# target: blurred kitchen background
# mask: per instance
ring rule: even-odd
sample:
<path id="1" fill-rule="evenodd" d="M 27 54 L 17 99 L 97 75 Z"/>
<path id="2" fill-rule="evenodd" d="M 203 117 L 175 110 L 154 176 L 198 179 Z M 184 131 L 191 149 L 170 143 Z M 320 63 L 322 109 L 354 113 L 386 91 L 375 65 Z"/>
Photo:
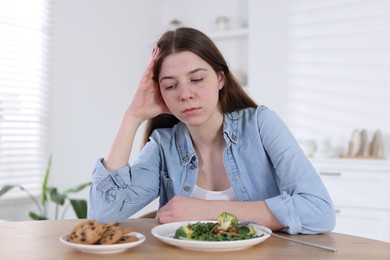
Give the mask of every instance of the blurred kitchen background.
<path id="1" fill-rule="evenodd" d="M 340 219 L 337 231 L 355 234 L 390 241 L 390 165 L 389 161 L 390 151 L 390 1 L 382 0 L 104 0 L 1 0 L 0 5 L 0 187 L 6 184 L 22 184 L 29 188 L 34 196 L 39 194 L 49 154 L 53 156 L 49 184 L 63 190 L 89 181 L 96 160 L 105 155 L 113 139 L 124 111 L 130 100 L 148 60 L 155 42 L 164 31 L 179 26 L 190 26 L 201 30 L 210 36 L 221 49 L 233 72 L 256 101 L 277 112 L 290 128 L 326 182 L 337 207 Z M 34 207 L 24 192 L 15 190 L 0 198 L 0 220 L 29 220 L 26 211 Z M 84 190 L 73 196 L 88 198 L 88 191 Z M 133 217 L 156 208 L 156 202 L 147 208 Z M 133 150 L 132 159 L 138 153 L 140 145 L 139 140 Z M 75 215 L 70 209 L 65 217 L 71 218 Z M 339 176 L 339 180 L 330 179 L 329 174 Z M 353 232 L 363 226 L 367 230 Z M 363 198 L 357 197 L 353 192 L 362 194 Z"/>

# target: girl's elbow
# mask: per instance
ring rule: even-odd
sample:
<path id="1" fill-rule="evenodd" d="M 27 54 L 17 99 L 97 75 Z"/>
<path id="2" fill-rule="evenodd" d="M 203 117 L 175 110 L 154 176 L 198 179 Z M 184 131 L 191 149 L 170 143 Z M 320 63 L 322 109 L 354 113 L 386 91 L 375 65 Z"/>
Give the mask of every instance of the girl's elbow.
<path id="1" fill-rule="evenodd" d="M 324 225 L 324 230 L 320 233 L 325 233 L 333 231 L 336 226 L 336 216 L 335 211 L 332 207 L 332 209 L 328 214 L 325 220 L 324 219 L 325 224 Z"/>
<path id="2" fill-rule="evenodd" d="M 313 232 L 311 233 L 328 233 L 334 230 L 334 229 L 336 225 L 336 215 L 334 209 L 330 209 L 318 216 L 318 220 L 314 226 L 312 230 Z"/>

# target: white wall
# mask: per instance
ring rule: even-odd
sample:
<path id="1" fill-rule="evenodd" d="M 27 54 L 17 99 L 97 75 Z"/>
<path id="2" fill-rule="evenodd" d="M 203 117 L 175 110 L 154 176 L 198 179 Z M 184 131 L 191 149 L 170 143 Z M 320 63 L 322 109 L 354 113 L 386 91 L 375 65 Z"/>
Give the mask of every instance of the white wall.
<path id="1" fill-rule="evenodd" d="M 249 10 L 250 37 L 249 46 L 250 51 L 249 64 L 249 87 L 250 93 L 257 102 L 268 106 L 284 118 L 288 113 L 285 106 L 288 98 L 286 89 L 288 89 L 287 75 L 288 55 L 288 29 L 287 25 L 288 21 L 288 6 L 287 1 L 283 0 L 269 1 L 259 0 L 261 1 L 250 1 Z"/>

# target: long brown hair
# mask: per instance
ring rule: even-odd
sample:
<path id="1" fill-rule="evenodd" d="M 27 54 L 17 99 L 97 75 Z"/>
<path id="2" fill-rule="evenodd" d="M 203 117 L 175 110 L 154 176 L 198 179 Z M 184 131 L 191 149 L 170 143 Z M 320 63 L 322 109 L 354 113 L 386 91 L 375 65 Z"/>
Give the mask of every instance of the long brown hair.
<path id="1" fill-rule="evenodd" d="M 222 54 L 210 38 L 200 31 L 193 28 L 181 27 L 173 31 L 168 31 L 164 33 L 158 41 L 157 46 L 161 49 L 156 61 L 154 72 L 154 79 L 157 81 L 163 61 L 168 55 L 184 51 L 189 51 L 197 55 L 209 64 L 217 74 L 223 72 L 225 79 L 225 85 L 219 92 L 219 105 L 222 113 L 227 113 L 250 107 L 258 107 L 255 101 L 249 97 L 243 88 L 232 74 Z M 148 140 L 150 135 L 155 128 L 168 128 L 180 121 L 174 116 L 169 114 L 162 114 L 148 120 L 145 130 L 144 137 L 144 145 Z"/>

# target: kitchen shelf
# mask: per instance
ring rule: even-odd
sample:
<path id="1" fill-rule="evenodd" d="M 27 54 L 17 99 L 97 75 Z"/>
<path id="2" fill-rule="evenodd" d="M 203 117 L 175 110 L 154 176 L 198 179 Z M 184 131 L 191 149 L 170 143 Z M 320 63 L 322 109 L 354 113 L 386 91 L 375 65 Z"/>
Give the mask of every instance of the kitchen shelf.
<path id="1" fill-rule="evenodd" d="M 216 32 L 209 33 L 209 37 L 215 40 L 224 39 L 234 38 L 241 37 L 247 37 L 249 34 L 249 29 L 247 28 L 244 28 L 240 29 L 228 30 L 224 31 Z"/>

